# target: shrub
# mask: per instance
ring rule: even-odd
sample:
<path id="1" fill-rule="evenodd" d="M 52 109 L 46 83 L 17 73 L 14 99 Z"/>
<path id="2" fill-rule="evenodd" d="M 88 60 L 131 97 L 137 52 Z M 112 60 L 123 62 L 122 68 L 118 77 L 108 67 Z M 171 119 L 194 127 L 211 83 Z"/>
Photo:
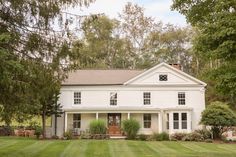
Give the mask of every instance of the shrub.
<path id="1" fill-rule="evenodd" d="M 139 129 L 140 129 L 140 125 L 138 121 L 133 119 L 128 119 L 130 120 L 124 120 L 122 124 L 123 125 L 123 129 L 126 134 L 128 139 L 135 139 L 135 138 L 137 134 Z"/>
<path id="2" fill-rule="evenodd" d="M 171 135 L 170 138 L 170 139 L 175 141 L 178 140 L 176 141 L 180 140 L 184 140 L 184 137 L 188 136 L 187 135 L 187 133 L 175 133 Z"/>
<path id="3" fill-rule="evenodd" d="M 100 120 L 95 120 L 91 122 L 90 121 L 89 129 L 91 134 L 106 134 L 106 126 L 104 121 Z"/>
<path id="4" fill-rule="evenodd" d="M 72 131 L 68 131 L 64 132 L 64 135 L 63 135 L 66 140 L 69 140 L 73 138 L 73 136 Z"/>
<path id="5" fill-rule="evenodd" d="M 168 141 L 169 139 L 169 134 L 165 132 L 161 132 L 163 133 L 153 133 L 152 137 L 151 138 L 152 140 L 159 141 Z"/>
<path id="6" fill-rule="evenodd" d="M 183 137 L 182 140 L 187 141 L 203 141 L 204 139 L 202 135 L 200 133 L 196 132 L 191 132 L 193 133 L 185 134 L 187 135 Z"/>
<path id="7" fill-rule="evenodd" d="M 220 138 L 223 132 L 223 128 L 226 127 L 236 126 L 236 115 L 225 103 L 221 102 L 213 102 L 202 112 L 202 116 L 201 123 L 205 125 L 211 126 L 211 127 L 213 134 L 213 139 Z"/>
<path id="8" fill-rule="evenodd" d="M 0 127 L 0 136 L 9 136 L 13 134 L 13 128 L 9 126 L 2 126 L 4 127 Z"/>
<path id="9" fill-rule="evenodd" d="M 36 126 L 35 129 L 35 134 L 37 139 L 39 139 L 40 135 L 42 135 L 42 128 L 40 126 Z"/>
<path id="10" fill-rule="evenodd" d="M 212 139 L 205 139 L 205 142 L 210 143 L 214 142 L 213 141 Z"/>
<path id="11" fill-rule="evenodd" d="M 211 139 L 212 138 L 212 134 L 211 131 L 210 131 L 206 129 L 200 129 L 198 130 L 193 131 L 200 134 L 201 134 L 204 139 Z"/>
<path id="12" fill-rule="evenodd" d="M 54 139 L 58 139 L 60 138 L 56 135 L 54 135 L 50 138 Z"/>
<path id="13" fill-rule="evenodd" d="M 142 141 L 146 141 L 147 140 L 149 136 L 144 134 L 140 134 L 139 136 L 138 134 L 138 139 Z"/>

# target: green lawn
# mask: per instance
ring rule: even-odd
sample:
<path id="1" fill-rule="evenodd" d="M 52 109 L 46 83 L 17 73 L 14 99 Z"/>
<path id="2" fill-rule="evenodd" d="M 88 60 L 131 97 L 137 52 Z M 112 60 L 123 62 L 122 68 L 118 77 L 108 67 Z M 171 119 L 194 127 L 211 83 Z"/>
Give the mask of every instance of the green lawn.
<path id="1" fill-rule="evenodd" d="M 171 142 L 167 141 L 163 142 L 141 141 L 115 140 L 73 140 L 69 141 L 63 140 L 45 140 L 45 141 L 30 139 L 22 138 L 18 138 L 0 137 L 0 157 L 159 157 L 157 156 L 166 157 L 220 157 L 224 156 L 231 157 L 236 157 L 236 144 L 215 144 L 211 143 L 191 142 Z"/>

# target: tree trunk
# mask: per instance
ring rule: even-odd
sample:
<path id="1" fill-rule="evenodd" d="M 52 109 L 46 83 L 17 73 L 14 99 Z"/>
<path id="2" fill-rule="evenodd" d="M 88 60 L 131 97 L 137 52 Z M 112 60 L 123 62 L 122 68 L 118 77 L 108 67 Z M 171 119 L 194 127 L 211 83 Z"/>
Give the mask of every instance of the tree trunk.
<path id="1" fill-rule="evenodd" d="M 57 137 L 57 115 L 55 113 L 55 123 L 54 121 L 55 125 L 55 134 Z"/>
<path id="2" fill-rule="evenodd" d="M 42 134 L 44 140 L 46 137 L 46 113 L 47 112 L 43 111 L 42 116 L 42 131 L 43 129 Z"/>

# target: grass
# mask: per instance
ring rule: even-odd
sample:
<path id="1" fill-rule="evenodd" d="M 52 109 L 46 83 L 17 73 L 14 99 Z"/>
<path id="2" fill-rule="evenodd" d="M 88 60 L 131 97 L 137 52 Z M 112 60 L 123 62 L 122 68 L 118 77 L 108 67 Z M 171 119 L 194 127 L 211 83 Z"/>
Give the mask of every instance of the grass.
<path id="1" fill-rule="evenodd" d="M 65 140 L 44 140 L 46 141 L 25 138 L 7 137 L 0 137 L 0 157 L 66 157 L 119 157 L 123 156 L 132 157 L 192 157 L 220 157 L 224 156 L 231 157 L 236 157 L 236 144 L 205 143 L 201 142 L 180 142 L 166 141 L 162 142 L 150 141 L 139 141 L 117 140 L 73 140 L 69 141 Z"/>

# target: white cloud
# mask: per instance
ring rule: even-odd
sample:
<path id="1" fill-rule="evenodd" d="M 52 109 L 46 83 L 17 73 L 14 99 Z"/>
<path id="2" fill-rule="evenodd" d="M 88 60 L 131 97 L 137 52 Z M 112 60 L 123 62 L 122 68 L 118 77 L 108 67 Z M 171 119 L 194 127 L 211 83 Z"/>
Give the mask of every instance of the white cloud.
<path id="1" fill-rule="evenodd" d="M 170 7 L 172 3 L 172 0 L 96 0 L 94 4 L 93 2 L 88 8 L 83 7 L 83 8 L 71 8 L 67 10 L 68 12 L 77 14 L 82 15 L 94 14 L 103 13 L 107 15 L 112 18 L 116 18 L 118 17 L 118 13 L 121 13 L 123 8 L 127 3 L 128 2 L 132 2 L 137 4 L 145 8 L 145 15 L 154 17 L 155 19 L 159 21 L 160 20 L 165 23 L 169 23 L 181 26 L 186 26 L 186 21 L 184 16 L 175 11 L 171 11 Z"/>

